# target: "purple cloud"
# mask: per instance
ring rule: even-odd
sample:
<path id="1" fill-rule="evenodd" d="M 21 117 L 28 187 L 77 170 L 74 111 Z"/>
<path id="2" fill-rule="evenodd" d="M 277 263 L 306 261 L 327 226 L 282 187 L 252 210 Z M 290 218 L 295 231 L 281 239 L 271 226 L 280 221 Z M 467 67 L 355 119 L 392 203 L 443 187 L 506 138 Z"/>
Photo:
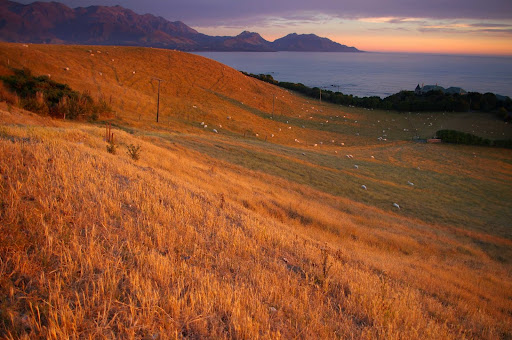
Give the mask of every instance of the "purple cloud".
<path id="1" fill-rule="evenodd" d="M 117 0 L 59 0 L 70 7 L 84 7 L 92 5 L 102 5 L 111 6 L 119 4 L 142 14 L 149 13 L 161 16 L 170 20 L 180 20 L 192 26 L 227 25 L 232 21 L 239 22 L 244 20 L 247 26 L 253 24 L 253 20 L 259 23 L 265 17 L 279 17 L 287 19 L 302 13 L 317 13 L 345 19 L 353 19 L 365 17 L 429 18 L 434 19 L 458 19 L 507 20 L 512 19 L 512 0 L 453 0 L 449 1 L 441 0 L 418 1 L 402 0 L 346 0 L 342 1 L 322 0 L 313 1 L 309 0 L 262 0 L 258 1 L 248 0 L 235 1 L 231 0 L 148 0 L 144 1 L 136 0 L 121 1 Z M 30 0 L 17 0 L 23 3 L 30 3 Z"/>

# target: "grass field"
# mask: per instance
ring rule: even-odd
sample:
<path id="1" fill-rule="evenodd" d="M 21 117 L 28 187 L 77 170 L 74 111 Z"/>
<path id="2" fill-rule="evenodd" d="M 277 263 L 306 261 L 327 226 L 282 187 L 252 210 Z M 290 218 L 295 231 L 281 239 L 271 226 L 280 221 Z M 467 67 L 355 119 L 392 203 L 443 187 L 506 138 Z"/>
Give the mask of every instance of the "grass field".
<path id="1" fill-rule="evenodd" d="M 95 123 L 71 122 L 37 116 L 5 103 L 0 104 L 0 335 L 7 338 L 208 338 L 503 339 L 512 338 L 512 151 L 503 149 L 412 142 L 413 137 L 428 138 L 441 128 L 454 128 L 489 138 L 512 138 L 512 128 L 490 114 L 468 113 L 403 114 L 342 107 L 311 100 L 258 81 L 211 60 L 175 51 L 121 47 L 51 46 L 0 44 L 0 73 L 9 73 L 7 66 L 28 67 L 36 74 L 49 74 L 55 80 L 109 101 L 116 113 Z M 113 123 L 117 154 L 106 152 L 105 122 Z M 151 77 L 162 77 L 160 123 L 155 121 L 157 83 Z M 125 151 L 128 144 L 141 145 L 141 159 L 135 162 Z M 276 97 L 272 114 L 272 96 Z"/>

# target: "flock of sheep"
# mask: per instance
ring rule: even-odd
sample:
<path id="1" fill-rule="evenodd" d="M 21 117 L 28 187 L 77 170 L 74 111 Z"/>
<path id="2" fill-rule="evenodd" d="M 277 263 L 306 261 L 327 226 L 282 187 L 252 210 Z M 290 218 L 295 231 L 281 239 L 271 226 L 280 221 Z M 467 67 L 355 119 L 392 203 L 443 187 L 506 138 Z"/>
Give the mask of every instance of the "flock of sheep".
<path id="1" fill-rule="evenodd" d="M 277 133 L 282 131 L 282 128 L 278 128 L 277 132 L 269 134 L 271 138 L 275 137 Z M 393 201 L 392 206 L 397 209 L 401 209 L 401 206 L 397 203 Z M 298 139 L 299 138 L 294 138 L 294 142 L 300 144 L 305 144 Z M 209 126 L 204 122 L 199 123 L 203 128 L 207 128 Z M 347 154 L 345 157 L 349 159 L 354 159 L 354 156 L 351 154 Z M 323 142 L 320 142 L 312 144 L 313 147 L 317 147 L 319 144 L 323 146 Z M 361 187 L 364 190 L 368 190 L 368 187 L 364 184 L 362 184 Z M 382 141 L 386 141 L 387 139 L 382 137 L 378 137 L 378 140 Z M 353 166 L 355 170 L 359 169 L 359 165 L 355 164 Z M 407 181 L 408 186 L 414 186 L 414 183 Z M 386 133 L 387 131 L 383 129 L 383 136 L 387 137 Z M 212 130 L 214 133 L 218 133 L 217 129 L 213 128 Z M 226 116 L 227 120 L 232 120 L 231 116 Z M 346 144 L 342 141 L 339 145 L 343 146 Z M 329 124 L 329 120 L 325 120 L 325 124 Z M 290 130 L 292 129 L 292 126 L 288 126 L 287 129 Z M 331 140 L 331 144 L 335 144 L 335 140 Z M 335 154 L 339 154 L 337 150 L 334 150 Z M 302 152 L 302 156 L 306 156 L 306 153 Z M 257 137 L 259 137 L 258 133 L 253 134 Z M 309 109 L 304 110 L 309 114 Z M 372 154 L 371 159 L 376 159 Z M 313 119 L 313 117 L 309 115 L 309 119 Z M 219 124 L 219 128 L 223 128 L 221 124 Z M 316 110 L 315 109 L 312 105 L 311 109 Z M 289 120 L 285 122 L 289 125 Z M 359 137 L 359 132 L 355 134 Z M 301 114 L 297 117 L 301 118 Z M 408 131 L 408 129 L 404 129 L 404 131 Z M 192 107 L 197 108 L 195 105 Z M 317 109 L 316 111 L 322 111 Z M 336 118 L 340 118 L 337 115 Z M 347 118 L 344 115 L 343 118 Z M 358 121 L 353 121 L 356 123 Z M 378 122 L 380 123 L 380 119 Z M 321 124 L 323 125 L 323 121 Z M 304 126 L 301 127 L 305 128 Z"/>

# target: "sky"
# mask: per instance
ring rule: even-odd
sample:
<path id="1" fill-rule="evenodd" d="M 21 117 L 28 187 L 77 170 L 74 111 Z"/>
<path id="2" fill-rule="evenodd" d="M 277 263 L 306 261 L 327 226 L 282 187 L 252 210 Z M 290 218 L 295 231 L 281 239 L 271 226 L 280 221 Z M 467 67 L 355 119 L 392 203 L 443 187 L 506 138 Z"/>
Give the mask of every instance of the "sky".
<path id="1" fill-rule="evenodd" d="M 260 33 L 265 39 L 272 41 L 291 33 L 305 34 L 312 33 L 361 50 L 377 52 L 404 52 L 427 53 L 512 55 L 512 0 L 296 0 L 126 0 L 58 0 L 73 8 L 94 5 L 112 6 L 119 5 L 131 9 L 140 14 L 150 13 L 172 21 L 181 21 L 200 32 L 209 35 L 236 35 L 246 30 Z M 16 0 L 22 3 L 31 3 L 31 1 Z"/>

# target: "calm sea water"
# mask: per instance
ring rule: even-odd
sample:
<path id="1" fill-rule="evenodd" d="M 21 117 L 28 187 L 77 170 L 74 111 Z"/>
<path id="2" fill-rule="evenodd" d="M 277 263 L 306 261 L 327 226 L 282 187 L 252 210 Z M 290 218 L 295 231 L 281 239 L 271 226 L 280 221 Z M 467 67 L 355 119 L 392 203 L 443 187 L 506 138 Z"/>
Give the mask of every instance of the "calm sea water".
<path id="1" fill-rule="evenodd" d="M 491 92 L 512 97 L 512 57 L 476 56 L 388 53 L 334 53 L 300 52 L 202 52 L 197 54 L 215 60 L 241 71 L 257 74 L 270 74 L 277 80 L 304 84 L 311 87 L 315 86 L 358 96 L 376 96 L 385 97 L 403 90 L 414 90 L 417 84 L 433 85 L 437 84 L 446 88 L 452 86 L 460 87 L 468 91 Z"/>

